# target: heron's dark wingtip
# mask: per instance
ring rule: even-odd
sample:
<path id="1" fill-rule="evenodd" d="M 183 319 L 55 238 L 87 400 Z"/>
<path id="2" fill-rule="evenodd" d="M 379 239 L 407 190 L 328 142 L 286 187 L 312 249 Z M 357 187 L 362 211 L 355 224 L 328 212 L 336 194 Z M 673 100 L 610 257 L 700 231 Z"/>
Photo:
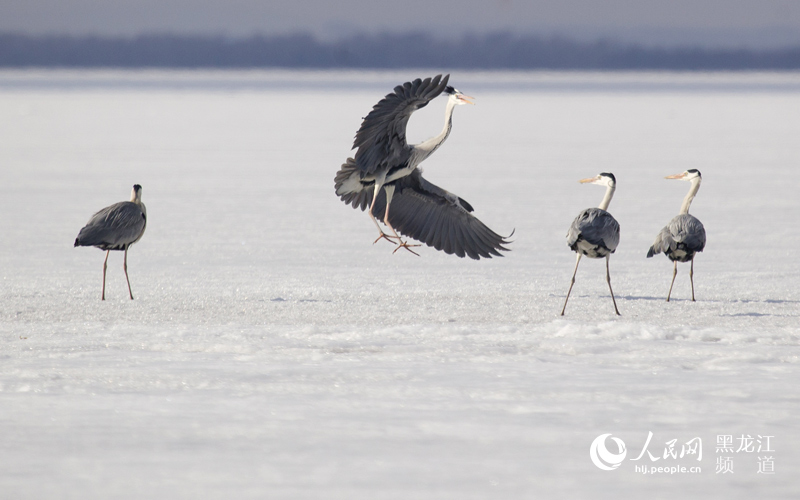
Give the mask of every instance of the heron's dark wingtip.
<path id="1" fill-rule="evenodd" d="M 654 247 L 651 246 L 647 254 L 647 258 L 650 258 L 654 256 L 655 255 L 655 251 Z"/>
<path id="2" fill-rule="evenodd" d="M 76 247 L 80 246 L 80 243 L 79 238 L 76 238 L 74 243 L 74 247 Z"/>

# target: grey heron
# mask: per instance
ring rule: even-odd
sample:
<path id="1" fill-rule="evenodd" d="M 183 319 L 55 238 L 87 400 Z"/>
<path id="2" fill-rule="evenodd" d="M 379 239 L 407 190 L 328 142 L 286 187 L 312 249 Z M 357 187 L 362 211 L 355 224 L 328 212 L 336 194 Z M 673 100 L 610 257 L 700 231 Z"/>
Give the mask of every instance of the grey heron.
<path id="1" fill-rule="evenodd" d="M 682 203 L 680 214 L 674 217 L 657 235 L 647 254 L 648 259 L 662 252 L 673 262 L 673 276 L 666 301 L 669 302 L 677 271 L 677 262 L 691 262 L 689 274 L 692 294 L 692 301 L 695 301 L 693 282 L 693 261 L 696 253 L 703 251 L 706 241 L 706 236 L 703 224 L 696 218 L 688 213 L 691 204 L 700 186 L 702 179 L 700 171 L 696 169 L 691 169 L 679 174 L 669 176 L 665 179 L 677 179 L 691 182 L 690 188 Z"/>
<path id="2" fill-rule="evenodd" d="M 580 260 L 584 255 L 590 258 L 606 258 L 606 277 L 616 314 L 620 315 L 615 300 L 611 284 L 609 266 L 610 254 L 614 253 L 618 245 L 620 236 L 620 227 L 617 221 L 607 210 L 616 188 L 616 181 L 614 175 L 610 173 L 601 173 L 595 177 L 580 180 L 579 182 L 606 186 L 606 191 L 603 199 L 598 208 L 589 208 L 582 211 L 573 221 L 566 236 L 568 247 L 577 253 L 577 258 L 569 289 L 560 315 L 564 315 L 568 300 L 572 289 Z"/>
<path id="3" fill-rule="evenodd" d="M 410 247 L 417 246 L 404 241 L 397 232 L 450 254 L 476 259 L 500 256 L 499 250 L 507 251 L 508 240 L 494 232 L 471 214 L 473 207 L 462 198 L 431 183 L 422 177 L 418 165 L 431 155 L 447 138 L 451 131 L 453 111 L 457 105 L 472 104 L 470 98 L 448 84 L 449 75 L 417 80 L 398 86 L 375 105 L 362 123 L 355 137 L 353 149 L 357 149 L 353 159 L 349 157 L 335 176 L 335 192 L 343 202 L 363 211 L 369 208 L 368 214 L 380 233 L 374 244 L 382 238 L 399 245 L 394 251 L 404 248 L 417 255 Z M 413 112 L 423 107 L 442 93 L 448 94 L 444 127 L 440 134 L 419 144 L 409 145 L 406 139 L 406 125 Z M 392 233 L 387 235 L 380 227 L 376 214 L 383 214 L 382 221 Z"/>
<path id="4" fill-rule="evenodd" d="M 124 250 L 124 261 L 123 266 L 129 291 L 130 299 L 134 299 L 132 294 L 127 271 L 127 252 L 129 247 L 140 239 L 144 233 L 146 226 L 146 208 L 142 201 L 142 187 L 137 184 L 133 186 L 130 201 L 120 202 L 104 208 L 93 215 L 87 223 L 80 231 L 74 243 L 74 247 L 83 246 L 94 246 L 106 251 L 106 255 L 103 266 L 103 279 L 101 300 L 105 300 L 105 291 L 106 273 L 108 257 L 111 250 Z"/>

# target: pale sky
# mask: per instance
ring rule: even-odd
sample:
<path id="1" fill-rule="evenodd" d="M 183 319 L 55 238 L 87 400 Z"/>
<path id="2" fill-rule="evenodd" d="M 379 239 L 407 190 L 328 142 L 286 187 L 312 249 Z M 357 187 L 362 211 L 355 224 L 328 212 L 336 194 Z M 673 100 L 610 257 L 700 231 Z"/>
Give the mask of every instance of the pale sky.
<path id="1" fill-rule="evenodd" d="M 462 0 L 452 1 L 410 0 L 294 0 L 290 1 L 258 0 L 0 0 L 0 32 L 36 34 L 63 34 L 134 35 L 146 33 L 205 34 L 236 36 L 306 32 L 325 38 L 333 38 L 358 32 L 371 32 L 421 30 L 451 36 L 467 32 L 480 33 L 505 30 L 546 35 L 561 34 L 582 39 L 608 38 L 646 43 L 762 46 L 800 44 L 800 0 Z"/>

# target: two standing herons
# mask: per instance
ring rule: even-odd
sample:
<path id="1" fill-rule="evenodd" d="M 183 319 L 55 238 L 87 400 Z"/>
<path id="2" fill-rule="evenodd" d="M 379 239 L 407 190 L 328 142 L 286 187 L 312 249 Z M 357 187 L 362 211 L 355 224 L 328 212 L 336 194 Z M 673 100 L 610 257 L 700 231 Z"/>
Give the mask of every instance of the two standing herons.
<path id="1" fill-rule="evenodd" d="M 127 253 L 129 246 L 138 241 L 144 233 L 146 226 L 146 208 L 142 201 L 142 187 L 136 183 L 133 187 L 130 201 L 120 202 L 104 208 L 93 215 L 87 223 L 80 231 L 74 243 L 74 247 L 83 246 L 93 246 L 107 251 L 103 266 L 103 279 L 101 300 L 105 300 L 105 291 L 106 273 L 108 257 L 111 250 L 124 250 L 124 268 L 130 299 L 133 301 L 133 297 L 127 271 Z"/>
<path id="2" fill-rule="evenodd" d="M 383 238 L 398 245 L 395 251 L 404 248 L 417 255 L 411 248 L 415 246 L 402 239 L 398 232 L 449 254 L 476 259 L 501 255 L 509 241 L 493 231 L 472 215 L 473 207 L 461 198 L 429 182 L 422 177 L 418 165 L 431 155 L 447 138 L 451 130 L 453 111 L 457 105 L 472 104 L 470 97 L 448 85 L 449 75 L 420 79 L 400 85 L 375 105 L 363 122 L 355 137 L 353 148 L 357 150 L 354 158 L 348 158 L 335 177 L 335 193 L 347 204 L 367 211 L 380 233 L 375 242 Z M 442 93 L 448 94 L 444 128 L 440 134 L 419 144 L 409 145 L 406 139 L 406 125 L 413 112 L 423 107 Z M 379 216 L 392 234 L 385 233 L 378 224 Z"/>

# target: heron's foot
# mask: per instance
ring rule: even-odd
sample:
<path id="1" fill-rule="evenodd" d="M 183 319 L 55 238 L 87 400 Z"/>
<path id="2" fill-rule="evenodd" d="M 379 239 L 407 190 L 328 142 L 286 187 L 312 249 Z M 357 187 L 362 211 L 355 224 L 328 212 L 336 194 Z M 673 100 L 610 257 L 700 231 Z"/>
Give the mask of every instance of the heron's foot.
<path id="1" fill-rule="evenodd" d="M 419 254 L 412 250 L 411 251 L 411 247 L 418 247 L 422 245 L 418 244 L 410 244 L 407 242 L 402 242 L 402 239 L 399 245 L 393 252 L 393 254 L 397 252 L 400 248 L 404 248 L 413 254 L 417 256 L 421 256 Z"/>
<path id="2" fill-rule="evenodd" d="M 399 240 L 401 239 L 398 237 L 389 235 L 385 233 L 381 232 L 381 233 L 377 239 L 372 243 L 375 244 L 382 239 L 385 239 L 391 243 L 397 245 L 398 243 L 392 240 L 395 238 Z"/>

